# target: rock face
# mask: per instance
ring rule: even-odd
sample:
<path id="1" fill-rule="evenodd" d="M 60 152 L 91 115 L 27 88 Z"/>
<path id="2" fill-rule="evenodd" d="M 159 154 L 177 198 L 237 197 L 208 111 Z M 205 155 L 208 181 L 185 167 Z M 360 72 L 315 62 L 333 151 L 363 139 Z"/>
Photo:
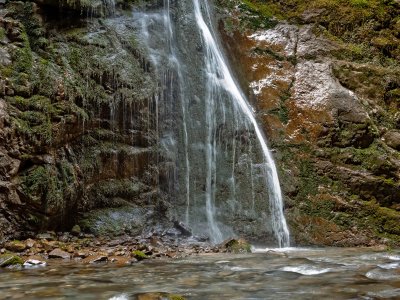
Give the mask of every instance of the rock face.
<path id="1" fill-rule="evenodd" d="M 110 1 L 54 1 L 50 0 L 18 1 L 0 1 L 0 240 L 30 236 L 45 230 L 69 230 L 78 223 L 82 231 L 91 231 L 99 235 L 140 234 L 152 227 L 160 228 L 173 201 L 167 202 L 161 188 L 171 173 L 167 163 L 160 167 L 157 99 L 161 99 L 160 79 L 146 54 L 138 45 L 133 31 L 135 19 L 121 11 L 139 1 Z M 277 1 L 235 1 L 219 0 L 221 17 L 219 27 L 226 49 L 241 83 L 257 111 L 258 120 L 263 126 L 276 155 L 285 196 L 286 214 L 296 244 L 336 245 L 343 246 L 400 243 L 400 153 L 400 90 L 398 1 L 385 1 L 388 10 L 375 15 L 375 0 L 361 5 L 352 0 L 337 7 L 337 1 Z M 184 54 L 191 59 L 204 49 L 194 42 Z M 256 237 L 263 229 L 255 227 L 250 215 L 247 232 L 254 229 Z M 141 1 L 143 5 L 160 6 L 162 1 Z M 238 228 L 244 228 L 242 218 L 232 218 Z M 174 232 L 191 234 L 184 226 L 178 226 Z M 192 192 L 200 193 L 205 188 L 197 182 Z M 203 171 L 201 162 L 193 167 Z M 166 138 L 163 147 L 172 147 Z M 199 156 L 205 151 L 196 145 Z M 203 116 L 191 115 L 191 121 Z M 53 248 L 49 241 L 44 247 Z M 75 226 L 74 234 L 81 235 Z"/>
<path id="2" fill-rule="evenodd" d="M 145 58 L 137 48 L 131 26 L 132 18 L 128 16 L 116 16 L 106 19 L 94 17 L 115 12 L 100 1 L 34 1 L 30 2 L 10 1 L 1 7 L 0 20 L 0 240 L 12 236 L 18 238 L 26 232 L 48 229 L 55 230 L 69 230 L 82 218 L 82 214 L 101 208 L 126 207 L 126 213 L 138 206 L 150 206 L 152 211 L 157 210 L 162 198 L 158 192 L 158 172 L 155 164 L 157 137 L 155 129 L 156 119 L 154 100 L 158 92 L 157 79 Z M 96 13 L 87 20 L 84 4 L 99 5 Z M 119 9 L 123 9 L 130 1 L 121 1 Z"/>
<path id="3" fill-rule="evenodd" d="M 285 197 L 286 209 L 285 213 L 290 224 L 294 243 L 303 244 L 350 246 L 359 245 L 373 245 L 377 243 L 399 243 L 400 225 L 400 168 L 398 106 L 399 102 L 400 70 L 395 62 L 388 57 L 395 55 L 393 51 L 389 53 L 376 48 L 372 49 L 385 63 L 379 63 L 371 58 L 361 62 L 346 54 L 354 50 L 352 46 L 332 37 L 339 34 L 322 21 L 324 10 L 303 10 L 302 5 L 294 7 L 280 2 L 276 6 L 265 4 L 241 4 L 219 1 L 221 18 L 219 26 L 227 51 L 241 78 L 241 82 L 257 110 L 258 118 L 263 124 L 269 140 L 275 150 Z M 299 9 L 298 15 L 289 22 L 278 21 L 268 14 L 275 6 L 275 15 L 283 14 L 285 9 L 290 10 Z M 400 11 L 400 7 L 394 4 L 387 11 Z M 358 13 L 361 8 L 347 8 Z"/>

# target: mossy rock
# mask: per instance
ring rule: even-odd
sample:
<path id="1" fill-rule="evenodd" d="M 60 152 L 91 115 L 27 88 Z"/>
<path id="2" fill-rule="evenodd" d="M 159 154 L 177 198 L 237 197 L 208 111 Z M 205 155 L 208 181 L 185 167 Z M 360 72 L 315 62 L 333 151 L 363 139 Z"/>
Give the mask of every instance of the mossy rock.
<path id="1" fill-rule="evenodd" d="M 23 265 L 23 261 L 19 256 L 11 254 L 2 254 L 4 255 L 0 255 L 0 267 L 6 267 L 17 266 L 21 266 Z"/>
<path id="2" fill-rule="evenodd" d="M 139 250 L 135 250 L 133 251 L 132 252 L 132 256 L 140 261 L 141 260 L 147 259 L 149 258 L 143 251 Z"/>
<path id="3" fill-rule="evenodd" d="M 251 253 L 251 246 L 246 240 L 242 239 L 231 239 L 229 240 L 224 242 L 223 245 L 223 246 L 228 252 L 233 253 Z"/>

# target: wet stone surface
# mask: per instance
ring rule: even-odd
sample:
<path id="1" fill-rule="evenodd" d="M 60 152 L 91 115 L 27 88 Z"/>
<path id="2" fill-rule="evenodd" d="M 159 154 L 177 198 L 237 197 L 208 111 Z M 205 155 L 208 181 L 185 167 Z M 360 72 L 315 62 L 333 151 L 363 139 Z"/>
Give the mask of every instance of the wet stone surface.
<path id="1" fill-rule="evenodd" d="M 16 265 L 26 268 L 52 266 L 68 262 L 76 265 L 87 264 L 104 264 L 127 265 L 146 260 L 167 258 L 165 259 L 176 259 L 198 254 L 207 253 L 213 253 L 230 252 L 237 253 L 250 251 L 250 245 L 244 239 L 229 239 L 219 245 L 213 245 L 201 238 L 191 237 L 179 238 L 171 237 L 167 235 L 155 235 L 151 234 L 145 237 L 141 236 L 134 237 L 128 236 L 122 236 L 114 239 L 107 237 L 95 237 L 90 234 L 86 234 L 80 233 L 78 237 L 75 233 L 60 233 L 49 232 L 38 234 L 35 239 L 30 238 L 20 241 L 13 241 L 7 242 L 0 246 L 1 255 L 0 258 L 0 266 L 6 268 Z"/>
<path id="2" fill-rule="evenodd" d="M 175 259 L 147 259 L 137 262 L 133 265 L 112 264 L 114 257 L 108 256 L 108 262 L 80 264 L 70 260 L 49 260 L 49 267 L 27 268 L 21 270 L 5 269 L 0 272 L 0 291 L 5 299 L 135 299 L 145 300 L 222 299 L 343 299 L 399 299 L 400 293 L 400 250 L 386 251 L 380 248 L 294 248 L 272 249 L 253 249 L 253 254 L 203 253 Z"/>

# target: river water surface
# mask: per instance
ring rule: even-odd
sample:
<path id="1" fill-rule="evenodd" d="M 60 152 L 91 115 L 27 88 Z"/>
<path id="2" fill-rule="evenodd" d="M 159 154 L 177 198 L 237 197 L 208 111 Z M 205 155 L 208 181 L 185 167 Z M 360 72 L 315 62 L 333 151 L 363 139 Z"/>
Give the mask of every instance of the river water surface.
<path id="1" fill-rule="evenodd" d="M 14 270 L 0 270 L 0 299 L 137 299 L 137 294 L 151 292 L 165 292 L 179 294 L 188 299 L 394 299 L 400 299 L 400 250 L 385 252 L 375 252 L 370 249 L 354 249 L 324 248 L 310 249 L 288 248 L 289 249 L 257 250 L 251 254 L 214 254 L 190 257 L 177 260 L 151 260 L 124 267 L 114 267 L 109 264 L 81 265 L 76 263 L 54 264 L 36 269 Z"/>

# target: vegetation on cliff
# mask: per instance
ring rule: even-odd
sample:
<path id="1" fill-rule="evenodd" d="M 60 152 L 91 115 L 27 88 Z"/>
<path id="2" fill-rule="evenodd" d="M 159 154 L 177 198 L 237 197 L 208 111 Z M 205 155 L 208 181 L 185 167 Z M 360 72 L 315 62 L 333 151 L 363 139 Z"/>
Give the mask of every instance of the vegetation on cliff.
<path id="1" fill-rule="evenodd" d="M 136 47 L 133 35 L 123 26 L 129 26 L 129 18 L 124 19 L 118 31 L 101 17 L 112 13 L 111 1 L 7 1 L 0 15 L 0 106 L 5 109 L 1 113 L 2 144 L 0 154 L 3 158 L 1 180 L 0 240 L 5 236 L 24 234 L 27 230 L 58 229 L 69 229 L 81 218 L 81 214 L 90 209 L 129 205 L 147 192 L 147 197 L 154 197 L 153 187 L 157 173 L 149 176 L 150 159 L 155 152 L 156 137 L 152 131 L 154 118 L 150 111 L 153 96 L 157 91 L 157 84 L 147 62 Z M 127 181 L 140 188 L 140 193 L 121 188 Z M 117 1 L 117 5 L 122 9 L 135 1 Z"/>
<path id="2" fill-rule="evenodd" d="M 399 182 L 400 158 L 398 142 L 399 123 L 400 53 L 400 5 L 399 1 L 383 0 L 370 1 L 324 0 L 299 1 L 257 0 L 229 1 L 219 0 L 223 34 L 233 61 L 242 68 L 237 71 L 247 81 L 258 88 L 255 95 L 249 94 L 259 109 L 259 119 L 265 120 L 265 127 L 272 145 L 276 149 L 285 195 L 287 217 L 296 241 L 304 244 L 349 245 L 372 245 L 379 243 L 400 244 L 400 227 L 400 187 Z M 314 81 L 324 74 L 328 74 L 320 83 L 330 87 L 328 91 Z M 258 87 L 263 78 L 267 78 L 271 83 Z M 309 75 L 312 81 L 306 81 Z"/>

